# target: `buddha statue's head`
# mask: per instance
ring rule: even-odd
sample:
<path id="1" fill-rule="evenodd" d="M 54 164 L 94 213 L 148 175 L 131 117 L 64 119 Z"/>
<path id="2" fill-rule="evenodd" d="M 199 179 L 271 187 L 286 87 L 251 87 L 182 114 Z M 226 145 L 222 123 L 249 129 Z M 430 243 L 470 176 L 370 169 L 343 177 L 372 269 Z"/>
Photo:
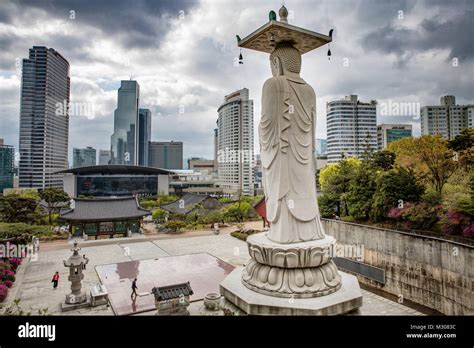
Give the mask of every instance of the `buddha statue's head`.
<path id="1" fill-rule="evenodd" d="M 291 43 L 285 43 L 285 42 L 277 45 L 273 52 L 270 55 L 270 59 L 272 74 L 274 77 L 284 75 L 299 75 L 301 70 L 301 54 L 299 50 L 294 47 Z"/>

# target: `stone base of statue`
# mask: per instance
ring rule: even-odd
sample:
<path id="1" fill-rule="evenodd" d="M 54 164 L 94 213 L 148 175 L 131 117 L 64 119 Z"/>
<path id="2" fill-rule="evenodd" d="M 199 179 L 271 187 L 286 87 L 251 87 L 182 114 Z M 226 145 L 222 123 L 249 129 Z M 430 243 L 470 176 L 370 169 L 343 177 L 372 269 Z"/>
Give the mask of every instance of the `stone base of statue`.
<path id="1" fill-rule="evenodd" d="M 245 268 L 236 268 L 220 285 L 220 291 L 225 298 L 248 314 L 305 315 L 334 315 L 343 314 L 354 310 L 362 305 L 362 294 L 356 277 L 339 271 L 332 260 L 331 261 L 336 240 L 329 235 L 321 239 L 305 242 L 286 244 L 277 243 L 267 238 L 267 233 L 260 233 L 250 236 L 247 240 L 249 251 L 251 258 Z"/>
<path id="2" fill-rule="evenodd" d="M 87 296 L 84 292 L 77 295 L 70 294 L 66 295 L 65 300 L 65 301 L 61 303 L 61 311 L 64 312 L 79 309 L 86 308 L 91 306 L 91 304 Z"/>
<path id="3" fill-rule="evenodd" d="M 243 268 L 236 268 L 220 285 L 220 293 L 230 302 L 248 315 L 339 315 L 351 312 L 362 306 L 362 294 L 356 277 L 343 272 L 339 272 L 341 279 L 341 287 L 335 292 L 329 295 L 310 298 L 286 298 L 267 295 L 251 290 L 241 282 Z"/>

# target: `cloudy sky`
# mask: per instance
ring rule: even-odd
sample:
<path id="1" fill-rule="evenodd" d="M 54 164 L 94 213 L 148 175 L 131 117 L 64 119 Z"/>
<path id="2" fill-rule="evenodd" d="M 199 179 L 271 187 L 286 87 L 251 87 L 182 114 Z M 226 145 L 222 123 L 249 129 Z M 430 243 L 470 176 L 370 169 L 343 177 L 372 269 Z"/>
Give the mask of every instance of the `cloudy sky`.
<path id="1" fill-rule="evenodd" d="M 253 51 L 243 51 L 244 64 L 235 66 L 234 62 L 239 53 L 234 35 L 245 36 L 268 21 L 269 10 L 278 11 L 282 1 L 199 0 L 147 1 L 97 0 L 93 1 L 61 0 L 1 0 L 0 7 L 0 138 L 18 148 L 19 109 L 21 70 L 21 59 L 28 57 L 28 49 L 35 45 L 53 47 L 70 62 L 72 114 L 70 120 L 70 156 L 73 147 L 93 146 L 98 149 L 109 149 L 113 125 L 113 117 L 120 80 L 133 78 L 141 85 L 141 107 L 152 110 L 152 140 L 184 140 L 184 157 L 195 156 L 212 157 L 213 137 L 218 107 L 225 95 L 246 86 L 255 104 L 255 125 L 259 123 L 261 87 L 270 74 L 268 55 Z M 302 77 L 313 86 L 317 95 L 317 137 L 326 138 L 325 106 L 328 101 L 356 93 L 364 101 L 375 99 L 382 105 L 409 103 L 420 106 L 438 104 L 440 95 L 454 94 L 459 104 L 474 103 L 474 48 L 472 44 L 474 1 L 424 0 L 346 0 L 306 1 L 288 0 L 284 2 L 290 13 L 289 23 L 326 34 L 334 28 L 331 61 L 327 57 L 327 46 L 303 56 Z M 397 115 L 395 110 L 391 115 L 378 115 L 378 123 L 413 123 L 416 135 L 420 128 L 416 115 Z"/>

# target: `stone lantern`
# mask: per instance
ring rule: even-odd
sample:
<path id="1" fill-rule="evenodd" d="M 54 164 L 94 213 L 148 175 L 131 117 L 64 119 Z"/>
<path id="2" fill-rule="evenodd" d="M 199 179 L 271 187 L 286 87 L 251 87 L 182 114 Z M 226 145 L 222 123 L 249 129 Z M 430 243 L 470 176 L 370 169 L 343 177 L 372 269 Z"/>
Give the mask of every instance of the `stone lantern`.
<path id="1" fill-rule="evenodd" d="M 71 283 L 71 293 L 66 296 L 65 302 L 66 306 L 72 306 L 74 307 L 81 304 L 87 303 L 87 297 L 86 293 L 81 291 L 82 286 L 81 282 L 84 277 L 83 273 L 84 265 L 88 263 L 89 259 L 84 257 L 79 254 L 80 248 L 78 247 L 77 242 L 75 242 L 72 250 L 73 254 L 67 261 L 64 261 L 64 266 L 69 268 L 70 273 L 68 279 Z"/>

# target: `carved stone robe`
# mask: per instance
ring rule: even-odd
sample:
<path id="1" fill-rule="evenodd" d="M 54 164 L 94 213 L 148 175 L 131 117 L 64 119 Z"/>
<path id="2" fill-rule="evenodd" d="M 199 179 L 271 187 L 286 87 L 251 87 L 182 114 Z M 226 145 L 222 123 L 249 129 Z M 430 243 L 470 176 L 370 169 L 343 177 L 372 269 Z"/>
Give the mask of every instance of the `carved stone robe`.
<path id="1" fill-rule="evenodd" d="M 285 75 L 271 78 L 265 82 L 262 95 L 262 115 L 259 127 L 259 134 L 263 175 L 262 181 L 266 200 L 267 218 L 271 224 L 268 238 L 278 243 L 293 243 L 324 238 L 324 232 L 320 221 L 316 195 L 315 175 L 316 169 L 314 155 L 316 108 L 316 98 L 313 88 L 299 77 L 289 77 Z"/>

